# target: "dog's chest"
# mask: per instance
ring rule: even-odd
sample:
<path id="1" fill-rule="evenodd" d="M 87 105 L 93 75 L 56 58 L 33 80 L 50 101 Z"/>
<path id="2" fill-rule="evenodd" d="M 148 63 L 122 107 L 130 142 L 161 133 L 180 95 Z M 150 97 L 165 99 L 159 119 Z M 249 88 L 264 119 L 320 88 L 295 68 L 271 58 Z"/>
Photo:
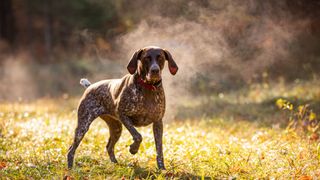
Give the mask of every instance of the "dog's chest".
<path id="1" fill-rule="evenodd" d="M 130 91 L 127 101 L 125 111 L 126 115 L 130 117 L 132 120 L 134 125 L 137 126 L 145 126 L 150 124 L 155 121 L 162 119 L 163 116 L 165 111 L 165 97 L 163 91 L 151 92 L 147 92 L 147 93 L 134 88 Z"/>

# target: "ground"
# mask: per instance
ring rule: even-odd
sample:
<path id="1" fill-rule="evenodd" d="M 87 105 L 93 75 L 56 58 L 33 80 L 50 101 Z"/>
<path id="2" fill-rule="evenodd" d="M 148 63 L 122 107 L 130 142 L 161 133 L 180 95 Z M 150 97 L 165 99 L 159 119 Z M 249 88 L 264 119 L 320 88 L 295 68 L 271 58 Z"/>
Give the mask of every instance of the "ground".
<path id="1" fill-rule="evenodd" d="M 179 109 L 175 118 L 166 120 L 164 128 L 164 154 L 167 171 L 159 171 L 156 167 L 154 139 L 151 126 L 138 129 L 144 138 L 137 155 L 131 155 L 128 149 L 133 140 L 126 129 L 116 146 L 115 151 L 119 164 L 112 164 L 107 155 L 105 148 L 109 134 L 107 126 L 101 119 L 94 121 L 76 153 L 74 168 L 69 171 L 66 167 L 66 154 L 71 143 L 76 123 L 76 108 L 78 98 L 67 98 L 42 99 L 31 102 L 4 102 L 0 104 L 0 179 L 60 179 L 64 177 L 71 179 L 120 179 L 163 179 L 167 178 L 178 179 L 250 179 L 263 178 L 290 179 L 294 178 L 307 179 L 320 177 L 320 146 L 318 137 L 311 138 L 309 134 L 285 128 L 288 115 L 277 109 L 275 102 L 279 96 L 300 103 L 310 102 L 317 110 L 320 97 L 319 84 L 311 83 L 300 83 L 290 86 L 276 86 L 272 89 L 266 85 L 256 85 L 251 88 L 238 92 L 240 94 L 218 94 L 201 103 L 187 103 Z"/>

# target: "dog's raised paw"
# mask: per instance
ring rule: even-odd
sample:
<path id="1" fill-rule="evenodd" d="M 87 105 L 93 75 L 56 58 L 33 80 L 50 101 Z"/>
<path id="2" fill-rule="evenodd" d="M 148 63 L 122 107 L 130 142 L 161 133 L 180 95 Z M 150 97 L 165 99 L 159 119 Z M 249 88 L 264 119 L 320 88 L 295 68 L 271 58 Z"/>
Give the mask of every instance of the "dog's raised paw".
<path id="1" fill-rule="evenodd" d="M 139 146 L 140 145 L 133 144 L 131 146 L 130 144 L 129 152 L 134 155 L 135 154 L 138 152 Z"/>

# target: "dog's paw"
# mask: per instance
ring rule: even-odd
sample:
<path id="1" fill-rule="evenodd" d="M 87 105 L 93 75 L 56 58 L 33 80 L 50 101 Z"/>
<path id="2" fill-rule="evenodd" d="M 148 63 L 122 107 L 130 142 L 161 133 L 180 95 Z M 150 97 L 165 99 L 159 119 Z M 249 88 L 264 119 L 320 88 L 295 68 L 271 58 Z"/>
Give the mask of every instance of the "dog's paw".
<path id="1" fill-rule="evenodd" d="M 130 145 L 129 152 L 134 155 L 135 154 L 138 152 L 139 146 L 140 144 L 137 145 L 134 143 Z"/>
<path id="2" fill-rule="evenodd" d="M 117 164 L 118 162 L 115 158 L 114 159 L 110 159 L 111 162 Z"/>

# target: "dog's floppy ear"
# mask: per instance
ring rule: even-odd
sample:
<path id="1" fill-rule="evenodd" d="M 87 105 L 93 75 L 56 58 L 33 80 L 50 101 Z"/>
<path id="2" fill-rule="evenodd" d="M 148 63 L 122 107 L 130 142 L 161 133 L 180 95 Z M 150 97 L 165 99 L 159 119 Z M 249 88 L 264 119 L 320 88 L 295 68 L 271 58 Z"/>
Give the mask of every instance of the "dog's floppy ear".
<path id="1" fill-rule="evenodd" d="M 176 74 L 178 70 L 178 66 L 177 65 L 173 59 L 171 54 L 167 50 L 163 49 L 163 50 L 165 54 L 166 60 L 168 61 L 168 65 L 170 73 L 173 75 L 174 75 Z"/>
<path id="2" fill-rule="evenodd" d="M 127 68 L 130 74 L 134 74 L 135 73 L 137 69 L 138 59 L 140 59 L 141 55 L 141 54 L 143 51 L 143 49 L 140 49 L 136 51 L 132 56 L 127 66 Z"/>

